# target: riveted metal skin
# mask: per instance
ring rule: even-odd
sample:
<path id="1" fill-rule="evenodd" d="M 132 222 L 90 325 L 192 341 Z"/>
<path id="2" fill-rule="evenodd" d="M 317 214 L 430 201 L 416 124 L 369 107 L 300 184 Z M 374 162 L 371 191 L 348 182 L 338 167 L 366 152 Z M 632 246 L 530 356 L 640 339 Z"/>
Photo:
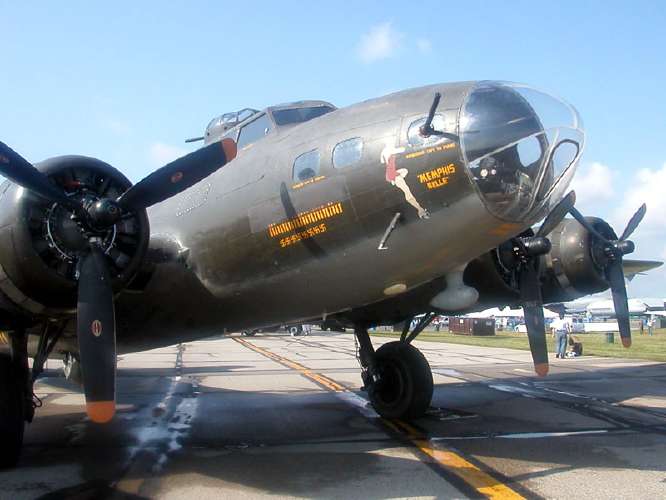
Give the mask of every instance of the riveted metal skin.
<path id="1" fill-rule="evenodd" d="M 404 91 L 328 112 L 304 123 L 278 126 L 270 108 L 254 114 L 222 135 L 238 141 L 237 155 L 232 161 L 180 193 L 147 209 L 150 234 L 145 256 L 132 269 L 132 281 L 116 289 L 115 308 L 118 351 L 123 352 L 205 337 L 223 332 L 332 317 L 348 323 L 358 321 L 373 323 L 399 321 L 423 307 L 446 286 L 444 275 L 471 263 L 464 275 L 480 292 L 478 307 L 497 300 L 518 299 L 514 288 L 503 279 L 489 253 L 506 241 L 528 230 L 563 194 L 540 194 L 540 199 L 501 213 L 492 186 L 481 167 L 473 173 L 466 156 L 464 135 L 473 133 L 459 122 L 470 94 L 489 83 L 462 82 L 432 85 Z M 0 218 L 0 247 L 14 250 L 0 250 L 0 263 L 13 287 L 46 310 L 27 310 L 11 299 L 0 281 L 1 298 L 28 315 L 72 314 L 76 289 L 66 282 L 29 280 L 17 258 L 16 236 L 28 219 L 19 210 L 17 186 L 0 189 L 0 204 L 10 215 Z M 242 128 L 265 115 L 269 117 L 266 136 L 244 145 Z M 310 154 L 319 158 L 315 175 L 300 176 L 297 162 Z M 351 164 L 337 164 L 340 145 L 352 139 L 356 156 Z M 425 121 L 437 93 L 442 94 L 426 137 L 416 135 Z M 387 249 L 377 250 L 384 233 L 399 211 Z M 384 292 L 398 283 L 402 292 L 388 297 Z M 55 290 L 61 290 L 62 302 L 48 303 Z M 489 150 L 475 139 L 477 156 Z"/>

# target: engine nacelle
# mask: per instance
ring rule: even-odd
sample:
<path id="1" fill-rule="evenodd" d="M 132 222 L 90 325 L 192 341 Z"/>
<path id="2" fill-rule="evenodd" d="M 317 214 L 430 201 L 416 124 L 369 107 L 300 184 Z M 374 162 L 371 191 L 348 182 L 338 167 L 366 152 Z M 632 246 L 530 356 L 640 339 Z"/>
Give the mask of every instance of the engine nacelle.
<path id="1" fill-rule="evenodd" d="M 608 257 L 604 251 L 604 246 L 601 241 L 591 235 L 583 226 L 573 219 L 564 219 L 548 236 L 552 244 L 551 252 L 542 257 L 543 286 L 542 290 L 544 302 L 563 302 L 573 300 L 582 296 L 603 291 L 610 287 L 605 277 L 604 269 L 608 263 Z M 618 239 L 608 223 L 601 219 L 592 217 L 586 217 L 594 229 L 609 239 Z"/>
<path id="2" fill-rule="evenodd" d="M 574 219 L 564 219 L 548 236 L 552 245 L 551 250 L 540 258 L 540 280 L 542 284 L 542 297 L 544 303 L 565 302 L 590 294 L 600 292 L 610 287 L 605 277 L 604 269 L 608 263 L 608 257 L 605 253 L 603 243 L 592 235 Z M 464 274 L 465 283 L 476 288 L 480 292 L 479 307 L 491 307 L 499 304 L 517 306 L 520 302 L 520 292 L 515 260 L 512 256 L 512 243 L 508 242 L 470 262 Z M 617 239 L 613 229 L 603 219 L 587 217 L 594 229 L 609 239 Z M 529 231 L 522 236 L 528 236 L 533 234 Z"/>
<path id="3" fill-rule="evenodd" d="M 74 312 L 77 301 L 77 283 L 80 257 L 88 251 L 88 242 L 69 212 L 57 203 L 50 202 L 15 184 L 7 182 L 0 186 L 0 309 L 11 315 L 40 315 L 57 316 Z M 69 197 L 95 199 L 102 197 L 116 198 L 131 186 L 131 182 L 115 168 L 97 159 L 79 156 L 64 156 L 50 159 L 34 165 L 37 169 L 46 174 L 52 182 L 60 186 Z M 111 262 L 110 268 L 114 290 L 119 291 L 129 283 L 136 273 L 146 253 L 149 237 L 148 215 L 143 211 L 129 214 L 103 233 L 101 246 Z"/>

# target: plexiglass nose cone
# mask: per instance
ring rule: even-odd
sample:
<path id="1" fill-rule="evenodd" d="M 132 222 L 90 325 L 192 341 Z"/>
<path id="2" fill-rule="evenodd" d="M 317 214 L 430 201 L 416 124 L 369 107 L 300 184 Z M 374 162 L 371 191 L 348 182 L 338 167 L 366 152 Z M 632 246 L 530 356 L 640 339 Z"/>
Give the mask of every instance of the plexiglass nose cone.
<path id="1" fill-rule="evenodd" d="M 560 200 L 570 180 L 583 148 L 584 134 L 580 119 L 574 108 L 560 99 L 526 86 L 497 82 L 482 82 L 471 91 L 462 107 L 459 126 L 463 153 L 468 167 L 489 210 L 495 215 L 506 220 L 521 221 L 545 212 Z"/>

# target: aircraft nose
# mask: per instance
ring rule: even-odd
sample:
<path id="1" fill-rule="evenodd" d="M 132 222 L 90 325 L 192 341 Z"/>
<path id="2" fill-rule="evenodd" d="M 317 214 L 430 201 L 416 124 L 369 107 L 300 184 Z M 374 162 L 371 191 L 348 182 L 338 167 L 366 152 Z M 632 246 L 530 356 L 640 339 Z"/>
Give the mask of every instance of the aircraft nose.
<path id="1" fill-rule="evenodd" d="M 562 198 L 574 172 L 584 146 L 584 131 L 579 115 L 573 107 L 562 100 L 548 94 L 523 85 L 498 82 L 481 82 L 470 92 L 462 106 L 459 126 L 462 149 L 467 165 L 489 210 L 495 215 L 505 220 L 520 221 L 543 214 Z"/>

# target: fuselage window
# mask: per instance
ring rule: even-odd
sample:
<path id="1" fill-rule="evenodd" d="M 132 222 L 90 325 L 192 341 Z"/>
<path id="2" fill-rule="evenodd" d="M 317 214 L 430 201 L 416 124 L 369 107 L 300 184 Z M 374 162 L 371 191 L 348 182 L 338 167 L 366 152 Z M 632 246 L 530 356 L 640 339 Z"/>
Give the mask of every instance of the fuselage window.
<path id="1" fill-rule="evenodd" d="M 441 140 L 441 136 L 434 134 L 427 137 L 421 135 L 420 128 L 425 124 L 426 118 L 424 117 L 411 123 L 408 130 L 407 135 L 408 141 L 410 145 L 415 146 L 426 145 Z M 441 131 L 446 132 L 445 120 L 443 115 L 439 114 L 435 114 L 432 123 L 432 128 L 437 131 Z"/>
<path id="2" fill-rule="evenodd" d="M 318 150 L 312 150 L 301 155 L 295 159 L 293 167 L 293 179 L 298 183 L 317 176 L 319 172 L 320 164 L 320 154 Z"/>
<path id="3" fill-rule="evenodd" d="M 362 139 L 357 137 L 340 142 L 334 147 L 332 159 L 335 168 L 342 168 L 350 166 L 360 161 L 363 149 L 363 143 Z"/>
<path id="4" fill-rule="evenodd" d="M 271 124 L 267 115 L 263 113 L 263 115 L 251 122 L 241 128 L 237 144 L 239 150 L 257 141 L 269 133 L 271 129 Z"/>

